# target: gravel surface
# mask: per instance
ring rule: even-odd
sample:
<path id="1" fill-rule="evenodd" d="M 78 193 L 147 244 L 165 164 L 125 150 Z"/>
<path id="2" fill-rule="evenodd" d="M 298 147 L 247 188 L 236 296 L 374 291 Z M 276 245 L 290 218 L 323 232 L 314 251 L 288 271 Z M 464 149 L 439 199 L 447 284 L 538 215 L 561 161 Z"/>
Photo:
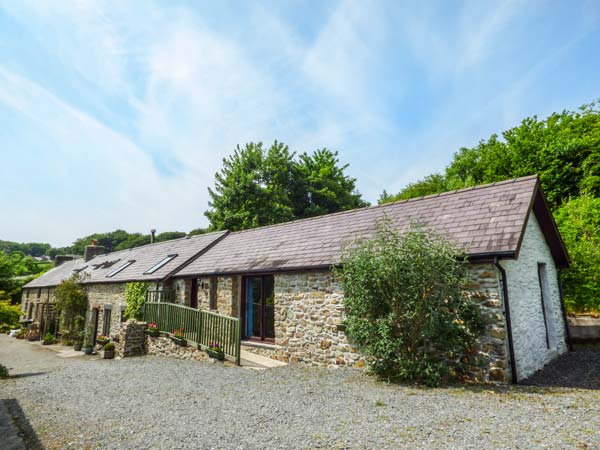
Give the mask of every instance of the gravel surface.
<path id="1" fill-rule="evenodd" d="M 88 360 L 82 357 L 64 360 L 45 373 L 0 382 L 0 398 L 16 399 L 46 448 L 141 449 L 207 449 L 374 448 L 600 448 L 600 392 L 591 390 L 523 386 L 426 389 L 377 383 L 359 371 L 314 369 L 296 366 L 257 371 L 211 363 L 146 357 L 117 360 Z M 10 361 L 16 348 L 25 355 L 32 351 L 20 341 L 9 353 L 1 350 L 8 338 L 0 337 L 0 358 Z"/>

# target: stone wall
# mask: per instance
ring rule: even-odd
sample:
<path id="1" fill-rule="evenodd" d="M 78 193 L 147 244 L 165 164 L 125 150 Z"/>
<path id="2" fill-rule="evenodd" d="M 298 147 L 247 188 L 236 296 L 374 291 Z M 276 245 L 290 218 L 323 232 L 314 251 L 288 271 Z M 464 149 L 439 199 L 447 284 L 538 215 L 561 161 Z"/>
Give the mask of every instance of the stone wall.
<path id="1" fill-rule="evenodd" d="M 183 347 L 174 343 L 169 337 L 163 336 L 156 337 L 146 336 L 146 344 L 147 354 L 151 355 L 171 357 L 174 358 L 201 361 L 205 361 L 209 359 L 208 355 L 203 351 L 199 350 L 194 346 Z"/>
<path id="2" fill-rule="evenodd" d="M 41 308 L 39 304 L 46 303 L 54 304 L 56 300 L 55 288 L 34 288 L 24 289 L 22 293 L 21 304 L 22 318 L 25 319 L 30 318 L 36 322 L 40 321 Z M 32 305 L 31 315 L 29 318 L 29 312 Z"/>
<path id="3" fill-rule="evenodd" d="M 518 260 L 504 260 L 500 262 L 506 271 L 517 374 L 519 380 L 531 375 L 560 354 L 567 351 L 564 320 L 562 312 L 557 272 L 552 255 L 534 214 L 532 212 L 526 227 Z M 545 264 L 547 277 L 546 292 L 546 323 L 542 307 L 542 296 L 538 274 L 538 263 Z M 549 333 L 550 346 L 546 341 L 546 329 Z"/>
<path id="4" fill-rule="evenodd" d="M 104 325 L 107 313 L 107 309 L 111 309 L 110 318 L 110 326 L 109 335 L 117 335 L 122 324 L 122 311 L 126 306 L 126 302 L 124 293 L 125 287 L 125 283 L 111 283 L 109 284 L 89 284 L 85 285 L 88 298 L 88 321 L 91 316 L 91 309 L 95 307 L 99 308 L 98 333 L 99 335 L 103 333 Z"/>
<path id="5" fill-rule="evenodd" d="M 118 340 L 115 347 L 117 356 L 123 357 L 138 356 L 146 354 L 147 350 L 146 345 L 146 338 L 145 331 L 147 327 L 147 323 L 133 320 L 129 320 L 123 323 L 118 332 Z"/>
<path id="6" fill-rule="evenodd" d="M 226 276 L 210 277 L 197 277 L 198 294 L 197 292 L 198 309 L 215 311 L 220 314 L 237 317 L 239 309 L 239 277 Z M 186 306 L 190 306 L 191 292 L 191 278 L 175 280 L 176 294 L 177 302 Z M 211 283 L 215 279 L 217 283 L 216 294 L 216 310 L 210 308 L 210 299 Z"/>

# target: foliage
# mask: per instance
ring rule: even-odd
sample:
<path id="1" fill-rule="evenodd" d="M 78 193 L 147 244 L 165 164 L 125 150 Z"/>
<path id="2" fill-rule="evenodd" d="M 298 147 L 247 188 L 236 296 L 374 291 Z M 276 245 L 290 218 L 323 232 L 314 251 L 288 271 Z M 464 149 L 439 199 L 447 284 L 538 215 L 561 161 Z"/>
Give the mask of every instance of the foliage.
<path id="1" fill-rule="evenodd" d="M 127 319 L 133 319 L 142 320 L 143 306 L 145 302 L 146 293 L 148 289 L 148 284 L 141 282 L 126 283 L 125 290 L 126 309 L 123 316 Z"/>
<path id="2" fill-rule="evenodd" d="M 440 236 L 422 227 L 414 226 L 401 237 L 385 222 L 372 239 L 358 242 L 344 253 L 341 269 L 336 269 L 343 282 L 345 291 L 346 333 L 368 358 L 370 370 L 380 378 L 416 382 L 428 385 L 439 385 L 447 375 L 457 375 L 462 368 L 461 357 L 470 352 L 482 330 L 482 324 L 477 305 L 468 300 L 463 290 L 469 283 L 463 257 L 458 249 Z"/>
<path id="3" fill-rule="evenodd" d="M 571 260 L 571 268 L 563 274 L 563 287 L 565 304 L 569 312 L 579 313 L 600 311 L 600 254 L 600 198 L 595 198 L 589 195 L 585 195 L 566 202 L 556 211 L 555 216 L 565 243 L 568 247 Z"/>
<path id="4" fill-rule="evenodd" d="M 7 367 L 1 364 L 0 365 L 0 379 L 7 379 L 10 377 L 9 372 Z"/>
<path id="5" fill-rule="evenodd" d="M 87 298 L 85 289 L 81 284 L 82 279 L 79 275 L 75 274 L 56 287 L 56 309 L 61 312 L 62 325 L 64 330 L 75 331 L 79 331 L 75 325 L 75 319 L 85 313 L 87 305 Z"/>
<path id="6" fill-rule="evenodd" d="M 115 344 L 112 342 L 108 342 L 103 348 L 104 351 L 114 351 L 115 349 Z"/>
<path id="7" fill-rule="evenodd" d="M 55 343 L 56 341 L 56 337 L 49 332 L 47 333 L 46 333 L 43 339 L 43 345 L 51 345 Z"/>
<path id="8" fill-rule="evenodd" d="M 4 333 L 12 329 L 20 328 L 19 319 L 21 312 L 20 307 L 16 305 L 12 305 L 9 300 L 9 299 L 3 291 L 0 291 L 0 333 Z"/>
<path id="9" fill-rule="evenodd" d="M 312 155 L 302 153 L 298 160 L 285 144 L 276 142 L 267 149 L 263 148 L 263 143 L 249 143 L 243 148 L 237 146 L 233 154 L 223 160 L 223 167 L 215 176 L 215 187 L 208 190 L 211 199 L 209 203 L 210 209 L 204 213 L 210 221 L 211 230 L 228 229 L 232 231 L 285 222 L 290 220 L 359 207 L 367 205 L 355 190 L 355 180 L 344 174 L 348 165 L 340 166 L 337 153 L 326 149 L 318 150 Z"/>
<path id="10" fill-rule="evenodd" d="M 538 174 L 551 208 L 561 223 L 561 232 L 566 233 L 579 228 L 581 224 L 568 224 L 568 220 L 575 220 L 577 213 L 561 212 L 563 204 L 570 211 L 580 206 L 566 205 L 578 197 L 585 195 L 592 199 L 600 198 L 600 100 L 581 107 L 578 111 L 566 111 L 555 113 L 544 119 L 539 120 L 536 116 L 524 119 L 520 125 L 503 132 L 501 137 L 494 134 L 489 139 L 480 141 L 474 148 L 460 148 L 443 174 L 435 174 L 409 185 L 394 196 L 384 192 L 378 202 L 382 203 L 419 196 L 534 174 Z M 563 271 L 565 300 L 572 312 L 600 308 L 600 300 L 595 303 L 591 300 L 598 285 L 594 275 L 598 266 L 598 256 L 593 247 L 583 245 L 575 239 L 565 238 L 568 250 L 573 260 L 573 268 Z M 587 229 L 589 242 L 600 241 L 600 228 L 591 225 Z"/>
<path id="11" fill-rule="evenodd" d="M 20 303 L 21 293 L 21 287 L 25 284 L 49 269 L 53 265 L 50 262 L 38 261 L 32 257 L 19 252 L 15 252 L 11 254 L 7 254 L 0 251 L 0 291 L 4 291 L 10 298 L 13 304 Z"/>

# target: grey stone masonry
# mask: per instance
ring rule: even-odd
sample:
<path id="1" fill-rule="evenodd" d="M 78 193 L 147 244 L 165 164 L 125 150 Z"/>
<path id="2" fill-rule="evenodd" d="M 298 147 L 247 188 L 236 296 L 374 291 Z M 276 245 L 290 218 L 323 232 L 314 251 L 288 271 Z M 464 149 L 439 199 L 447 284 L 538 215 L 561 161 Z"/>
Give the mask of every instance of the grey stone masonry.
<path id="1" fill-rule="evenodd" d="M 145 331 L 147 327 L 147 323 L 138 321 L 131 319 L 121 325 L 118 336 L 118 341 L 116 345 L 116 354 L 121 357 L 137 356 L 146 354 L 146 338 Z"/>
<path id="2" fill-rule="evenodd" d="M 194 360 L 199 361 L 205 361 L 209 359 L 208 355 L 203 351 L 197 349 L 195 344 L 184 347 L 176 344 L 168 337 L 164 336 L 153 337 L 151 336 L 146 336 L 146 344 L 147 354 L 152 355 L 170 357 L 178 359 Z"/>

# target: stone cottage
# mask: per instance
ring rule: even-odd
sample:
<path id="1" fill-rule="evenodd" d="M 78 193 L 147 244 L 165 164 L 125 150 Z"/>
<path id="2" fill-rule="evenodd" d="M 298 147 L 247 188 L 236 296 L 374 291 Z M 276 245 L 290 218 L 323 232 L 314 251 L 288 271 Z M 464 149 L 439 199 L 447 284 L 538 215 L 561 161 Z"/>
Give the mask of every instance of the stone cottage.
<path id="1" fill-rule="evenodd" d="M 156 243 L 106 254 L 103 248 L 94 244 L 86 247 L 84 257 L 64 262 L 38 278 L 25 285 L 23 289 L 21 310 L 25 319 L 30 319 L 39 324 L 43 333 L 50 312 L 56 299 L 55 290 L 60 283 L 77 273 L 86 289 L 89 308 L 86 317 L 86 322 L 92 324 L 94 341 L 99 334 L 108 335 L 117 331 L 122 321 L 126 305 L 124 293 L 126 284 L 130 282 L 148 282 L 153 290 L 167 292 L 172 288 L 171 275 L 226 236 L 227 232 L 217 232 Z"/>
<path id="2" fill-rule="evenodd" d="M 372 236 L 380 220 L 387 219 L 398 232 L 406 231 L 413 222 L 421 223 L 443 234 L 464 248 L 467 253 L 473 282 L 469 296 L 482 306 L 487 325 L 478 350 L 487 363 L 483 369 L 473 368 L 473 377 L 480 380 L 517 381 L 530 375 L 567 349 L 568 335 L 559 281 L 559 269 L 568 267 L 569 259 L 537 178 L 532 176 L 523 178 L 414 199 L 231 233 L 174 275 L 181 294 L 179 301 L 193 307 L 204 308 L 241 318 L 243 324 L 244 348 L 279 360 L 322 366 L 360 366 L 364 364 L 360 355 L 348 341 L 344 332 L 343 287 L 329 269 L 339 263 L 342 247 L 358 238 Z"/>

